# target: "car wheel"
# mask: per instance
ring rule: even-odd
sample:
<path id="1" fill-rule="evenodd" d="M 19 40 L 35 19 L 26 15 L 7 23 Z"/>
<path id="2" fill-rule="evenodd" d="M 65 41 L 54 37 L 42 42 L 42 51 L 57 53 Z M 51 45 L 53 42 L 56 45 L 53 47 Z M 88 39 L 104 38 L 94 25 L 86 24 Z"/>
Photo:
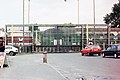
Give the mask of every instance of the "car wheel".
<path id="1" fill-rule="evenodd" d="M 9 53 L 11 57 L 12 55 L 13 57 L 14 53 L 12 51 Z"/>
<path id="2" fill-rule="evenodd" d="M 8 67 L 8 64 L 4 64 L 3 67 Z"/>
<path id="3" fill-rule="evenodd" d="M 83 52 L 82 55 L 83 56 L 84 56 Z"/>
<path id="4" fill-rule="evenodd" d="M 114 54 L 114 57 L 117 58 L 118 57 L 117 54 Z"/>
<path id="5" fill-rule="evenodd" d="M 103 53 L 102 55 L 103 59 L 105 57 L 105 53 Z"/>
<path id="6" fill-rule="evenodd" d="M 99 56 L 102 54 L 98 53 L 98 57 Z"/>
<path id="7" fill-rule="evenodd" d="M 17 53 L 13 53 L 13 56 L 17 55 L 15 54 Z"/>

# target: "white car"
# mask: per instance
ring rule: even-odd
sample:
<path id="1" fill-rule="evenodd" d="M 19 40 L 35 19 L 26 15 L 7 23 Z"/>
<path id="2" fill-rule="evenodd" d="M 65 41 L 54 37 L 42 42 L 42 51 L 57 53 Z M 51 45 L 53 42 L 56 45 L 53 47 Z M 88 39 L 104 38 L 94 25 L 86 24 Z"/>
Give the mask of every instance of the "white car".
<path id="1" fill-rule="evenodd" d="M 5 50 L 6 54 L 9 54 L 11 56 L 15 56 L 18 52 L 18 48 L 14 47 L 15 46 L 5 45 Z"/>

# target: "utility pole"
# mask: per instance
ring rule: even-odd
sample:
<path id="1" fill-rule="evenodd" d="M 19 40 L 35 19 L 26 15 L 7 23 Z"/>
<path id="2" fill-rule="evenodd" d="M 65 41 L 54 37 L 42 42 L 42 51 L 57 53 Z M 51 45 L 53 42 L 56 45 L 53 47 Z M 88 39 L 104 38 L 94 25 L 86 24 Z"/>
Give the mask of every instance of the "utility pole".
<path id="1" fill-rule="evenodd" d="M 30 24 L 30 0 L 28 0 L 28 24 L 29 26 L 28 27 L 30 28 L 29 22 Z M 29 39 L 29 50 L 30 48 L 30 37 Z M 30 31 L 29 33 L 29 38 L 30 36 Z"/>
<path id="2" fill-rule="evenodd" d="M 93 0 L 93 13 L 94 25 L 94 45 L 95 43 L 95 0 Z"/>
<path id="3" fill-rule="evenodd" d="M 24 50 L 24 0 L 23 1 L 23 52 Z"/>
<path id="4" fill-rule="evenodd" d="M 79 0 L 78 1 L 78 25 L 79 23 Z"/>
<path id="5" fill-rule="evenodd" d="M 30 0 L 28 0 L 28 25 L 30 22 Z"/>

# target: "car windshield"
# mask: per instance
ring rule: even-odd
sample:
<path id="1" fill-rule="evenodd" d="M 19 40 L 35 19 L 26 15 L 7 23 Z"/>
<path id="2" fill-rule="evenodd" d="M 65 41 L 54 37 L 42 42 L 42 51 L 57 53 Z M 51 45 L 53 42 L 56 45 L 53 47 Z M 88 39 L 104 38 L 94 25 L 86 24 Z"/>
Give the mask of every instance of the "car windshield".
<path id="1" fill-rule="evenodd" d="M 89 45 L 84 48 L 87 49 L 91 47 L 90 45 Z"/>
<path id="2" fill-rule="evenodd" d="M 12 49 L 12 47 L 7 47 L 4 49 Z"/>
<path id="3" fill-rule="evenodd" d="M 86 46 L 85 49 L 86 49 L 90 47 Z"/>
<path id="4" fill-rule="evenodd" d="M 97 45 L 93 45 L 95 46 L 92 46 L 92 48 L 99 48 L 101 47 Z"/>
<path id="5" fill-rule="evenodd" d="M 118 50 L 120 50 L 120 44 L 118 47 Z"/>
<path id="6" fill-rule="evenodd" d="M 117 49 L 117 45 L 113 45 L 112 47 L 111 45 L 111 49 L 116 50 Z"/>
<path id="7" fill-rule="evenodd" d="M 107 50 L 110 50 L 111 48 L 112 47 L 108 47 Z"/>
<path id="8" fill-rule="evenodd" d="M 107 50 L 120 50 L 120 46 L 118 45 L 112 45 L 112 46 L 107 48 Z"/>

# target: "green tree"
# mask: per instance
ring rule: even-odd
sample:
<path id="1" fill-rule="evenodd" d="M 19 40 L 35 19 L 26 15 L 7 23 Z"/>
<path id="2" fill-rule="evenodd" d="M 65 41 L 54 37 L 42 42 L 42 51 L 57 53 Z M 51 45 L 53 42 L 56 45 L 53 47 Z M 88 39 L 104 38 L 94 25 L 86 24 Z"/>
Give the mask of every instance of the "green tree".
<path id="1" fill-rule="evenodd" d="M 112 26 L 110 27 L 115 28 L 120 28 L 120 0 L 119 3 L 115 4 L 114 5 L 112 8 L 112 12 L 108 14 L 105 15 L 104 20 L 106 24 L 111 24 Z"/>

